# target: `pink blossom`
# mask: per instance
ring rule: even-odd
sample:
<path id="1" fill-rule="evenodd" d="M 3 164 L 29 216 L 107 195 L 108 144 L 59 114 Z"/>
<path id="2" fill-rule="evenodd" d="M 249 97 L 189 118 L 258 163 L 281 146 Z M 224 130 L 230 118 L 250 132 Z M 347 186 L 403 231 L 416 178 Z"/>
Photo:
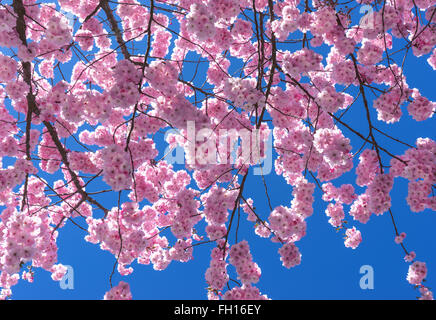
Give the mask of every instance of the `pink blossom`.
<path id="1" fill-rule="evenodd" d="M 427 274 L 427 268 L 425 262 L 415 261 L 409 268 L 407 276 L 407 281 L 412 284 L 419 285 L 423 281 Z"/>
<path id="2" fill-rule="evenodd" d="M 362 241 L 361 232 L 354 227 L 350 229 L 347 229 L 346 231 L 346 235 L 345 246 L 347 247 L 351 247 L 352 249 L 356 249 Z"/>
<path id="3" fill-rule="evenodd" d="M 130 287 L 129 284 L 122 281 L 120 281 L 118 285 L 114 287 L 112 287 L 109 291 L 105 293 L 104 298 L 104 300 L 132 300 L 132 295 L 130 291 Z"/>

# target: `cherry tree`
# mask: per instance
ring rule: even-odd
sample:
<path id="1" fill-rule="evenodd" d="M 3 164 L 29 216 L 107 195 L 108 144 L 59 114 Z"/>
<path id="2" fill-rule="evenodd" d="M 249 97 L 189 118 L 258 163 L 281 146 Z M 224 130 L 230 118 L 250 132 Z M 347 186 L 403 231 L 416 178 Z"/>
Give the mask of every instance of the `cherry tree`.
<path id="1" fill-rule="evenodd" d="M 255 287 L 262 273 L 247 241 L 238 237 L 240 218 L 249 220 L 256 235 L 277 244 L 278 252 L 268 253 L 289 269 L 304 262 L 297 242 L 312 231 L 307 220 L 313 213 L 314 191 L 320 189 L 326 206 L 327 221 L 344 235 L 344 245 L 355 250 L 364 238 L 358 228 L 377 215 L 390 215 L 394 232 L 392 237 L 402 250 L 410 267 L 405 279 L 420 290 L 420 299 L 434 298 L 424 281 L 427 276 L 427 266 L 407 245 L 406 234 L 397 228 L 395 209 L 390 196 L 397 180 L 408 180 L 408 211 L 436 210 L 436 142 L 429 137 L 418 138 L 412 145 L 403 137 L 394 136 L 381 126 L 400 122 L 410 115 L 416 122 L 431 121 L 436 104 L 407 83 L 407 58 L 412 55 L 436 70 L 436 13 L 434 0 L 363 0 L 353 1 L 313 0 L 62 0 L 56 1 L 12 0 L 0 4 L 0 193 L 0 298 L 13 298 L 13 287 L 19 281 L 32 281 L 36 267 L 50 271 L 54 280 L 61 280 L 67 269 L 57 257 L 59 235 L 67 222 L 86 234 L 85 240 L 114 255 L 115 263 L 104 299 L 132 299 L 127 276 L 133 272 L 132 262 L 149 265 L 160 272 L 176 261 L 189 263 L 197 246 L 210 245 L 210 267 L 204 271 L 208 299 L 268 299 L 268 294 Z M 292 187 L 292 194 L 274 208 L 265 176 L 272 171 Z M 245 190 L 249 179 L 265 194 L 270 212 L 256 211 L 257 199 Z M 359 112 L 365 130 L 356 129 L 346 116 L 351 107 Z M 338 184 L 335 180 L 347 173 L 355 174 L 348 184 Z M 111 282 L 115 272 L 127 277 L 118 284 Z M 396 155 L 390 148 L 392 144 L 402 145 L 404 152 Z M 118 201 L 112 208 L 103 200 L 109 195 Z M 233 278 L 228 269 L 230 265 L 237 270 Z"/>

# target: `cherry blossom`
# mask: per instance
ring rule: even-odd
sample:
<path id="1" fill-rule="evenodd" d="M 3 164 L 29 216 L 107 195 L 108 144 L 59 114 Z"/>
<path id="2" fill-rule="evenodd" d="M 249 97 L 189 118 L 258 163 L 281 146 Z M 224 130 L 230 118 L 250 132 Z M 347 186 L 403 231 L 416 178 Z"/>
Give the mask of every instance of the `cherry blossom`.
<path id="1" fill-rule="evenodd" d="M 20 281 L 34 282 L 38 267 L 49 272 L 53 281 L 61 281 L 68 271 L 57 251 L 63 250 L 61 234 L 70 223 L 85 232 L 84 240 L 115 259 L 104 300 L 134 299 L 128 281 L 136 265 L 150 265 L 157 273 L 176 263 L 190 263 L 198 250 L 206 250 L 210 258 L 202 275 L 207 287 L 203 296 L 208 299 L 241 300 L 270 299 L 261 291 L 263 263 L 268 258 L 287 269 L 303 267 L 306 250 L 300 241 L 311 232 L 314 219 L 325 219 L 326 232 L 337 232 L 339 245 L 359 252 L 362 243 L 375 236 L 369 232 L 373 220 L 387 218 L 394 227 L 388 231 L 410 268 L 404 280 L 415 286 L 422 300 L 433 300 L 433 293 L 425 284 L 434 276 L 407 245 L 420 242 L 402 221 L 403 215 L 420 215 L 436 210 L 436 141 L 420 132 L 409 133 L 408 122 L 424 126 L 433 121 L 436 105 L 426 88 L 416 88 L 410 77 L 408 58 L 413 58 L 423 75 L 436 70 L 436 13 L 434 0 L 398 1 L 388 0 L 383 3 L 367 0 L 344 4 L 326 1 L 268 0 L 152 0 L 148 1 L 60 0 L 49 3 L 32 0 L 14 0 L 0 6 L 0 299 L 13 299 L 13 287 Z M 277 249 L 259 256 L 256 245 L 243 237 L 239 226 Z M 284 184 L 279 195 L 272 191 L 269 173 Z M 407 195 L 397 203 L 396 196 L 403 182 Z M 398 137 L 389 129 L 400 128 L 404 136 Z M 114 286 L 113 278 L 120 276 L 124 279 Z M 362 17 L 362 6 L 372 11 Z"/>

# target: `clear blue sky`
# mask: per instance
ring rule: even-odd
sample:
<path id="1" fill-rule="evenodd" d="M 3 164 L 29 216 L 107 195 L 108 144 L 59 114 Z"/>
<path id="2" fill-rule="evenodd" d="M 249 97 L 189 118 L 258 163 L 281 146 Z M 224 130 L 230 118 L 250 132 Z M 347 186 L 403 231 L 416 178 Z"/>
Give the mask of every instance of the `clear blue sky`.
<path id="1" fill-rule="evenodd" d="M 280 245 L 254 235 L 252 223 L 246 221 L 244 213 L 241 217 L 239 240 L 245 239 L 249 241 L 254 259 L 263 271 L 258 285 L 262 293 L 273 299 L 413 299 L 420 294 L 405 280 L 409 264 L 403 261 L 404 252 L 394 241 L 394 229 L 389 215 L 373 216 L 367 224 L 361 224 L 346 216 L 350 226 L 354 225 L 362 232 L 363 242 L 355 251 L 344 247 L 343 232 L 338 232 L 330 225 L 324 211 L 327 204 L 320 199 L 321 194 L 318 188 L 315 195 L 314 213 L 307 221 L 307 234 L 297 245 L 302 255 L 302 264 L 289 270 L 282 266 L 277 251 Z M 13 287 L 13 299 L 102 299 L 104 294 L 109 288 L 109 278 L 115 259 L 113 255 L 84 240 L 85 233 L 69 222 L 59 232 L 59 262 L 74 267 L 74 290 L 61 290 L 59 283 L 50 279 L 50 273 L 40 269 L 36 269 L 34 284 L 23 281 Z M 127 278 L 115 273 L 113 280 L 114 285 L 120 280 L 129 282 L 134 299 L 207 299 L 204 274 L 209 265 L 209 256 L 214 244 L 205 244 L 194 248 L 194 260 L 187 263 L 174 262 L 164 271 L 154 271 L 151 266 L 133 264 L 135 271 Z M 429 210 L 418 213 L 411 212 L 406 204 L 407 180 L 397 177 L 392 193 L 392 209 L 400 232 L 407 232 L 405 243 L 408 250 L 417 252 L 417 260 L 426 261 L 428 269 L 428 286 L 436 287 L 436 242 L 433 237 L 436 215 Z M 434 119 L 423 122 L 415 122 L 403 107 L 404 115 L 401 123 L 389 125 L 373 120 L 377 127 L 413 145 L 417 137 L 436 138 Z M 419 88 L 424 96 L 432 100 L 436 100 L 433 71 L 426 61 L 428 55 L 417 59 L 409 53 L 405 71 L 410 87 Z M 272 205 L 290 205 L 292 188 L 273 172 L 265 178 L 272 198 Z M 257 176 L 249 175 L 244 196 L 255 199 L 255 204 L 264 219 L 268 217 L 269 211 L 261 179 Z M 364 110 L 360 99 L 343 118 L 355 128 L 365 133 L 368 127 L 363 120 Z M 361 290 L 359 284 L 360 277 L 359 270 L 362 265 L 373 266 L 375 278 L 373 290 Z M 403 154 L 404 147 L 381 136 L 377 136 L 383 146 L 395 154 Z M 354 183 L 354 171 L 332 182 L 337 186 L 343 183 Z M 354 153 L 360 146 L 360 141 L 345 128 L 344 133 L 351 139 Z M 106 207 L 116 206 L 115 197 L 112 195 L 102 198 Z M 192 70 L 188 65 L 184 73 L 188 75 Z M 364 189 L 355 186 L 358 193 L 362 193 Z M 200 223 L 198 230 L 202 230 L 204 223 Z M 229 241 L 234 242 L 233 231 Z M 234 272 L 233 267 L 228 267 L 229 272 Z M 384 157 L 384 163 L 388 165 L 388 160 Z M 377 119 L 374 111 L 372 119 Z"/>

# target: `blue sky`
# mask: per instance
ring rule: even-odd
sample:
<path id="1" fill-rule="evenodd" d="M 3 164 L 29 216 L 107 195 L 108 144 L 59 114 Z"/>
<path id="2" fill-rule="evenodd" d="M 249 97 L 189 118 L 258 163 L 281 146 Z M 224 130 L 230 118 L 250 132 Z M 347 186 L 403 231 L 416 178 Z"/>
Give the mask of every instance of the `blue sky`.
<path id="1" fill-rule="evenodd" d="M 271 299 L 413 299 L 420 294 L 405 280 L 409 264 L 403 261 L 404 252 L 394 241 L 394 230 L 389 213 L 379 216 L 372 216 L 367 225 L 356 222 L 346 213 L 346 220 L 362 232 L 363 241 L 356 250 L 344 247 L 343 231 L 338 232 L 330 225 L 324 212 L 327 204 L 321 198 L 320 190 L 316 189 L 313 215 L 307 219 L 307 234 L 297 245 L 302 255 L 302 264 L 288 270 L 282 266 L 278 252 L 280 245 L 254 235 L 253 224 L 245 220 L 245 214 L 241 214 L 238 241 L 245 239 L 250 243 L 253 259 L 263 271 L 257 287 Z M 21 280 L 13 289 L 13 299 L 102 299 L 104 294 L 109 288 L 109 278 L 115 259 L 113 255 L 84 240 L 85 233 L 69 222 L 60 231 L 58 242 L 60 263 L 73 266 L 74 272 L 74 290 L 64 290 L 50 278 L 50 273 L 40 269 L 35 270 L 35 279 L 32 284 Z M 112 283 L 117 284 L 119 280 L 129 282 L 134 299 L 207 299 L 204 274 L 209 265 L 209 256 L 214 244 L 206 244 L 194 247 L 194 259 L 188 263 L 172 262 L 165 271 L 154 271 L 151 266 L 133 264 L 135 271 L 127 278 L 115 273 Z M 417 260 L 426 261 L 428 269 L 428 287 L 434 287 L 436 282 L 436 242 L 433 237 L 436 215 L 430 210 L 418 213 L 411 213 L 405 199 L 407 192 L 407 180 L 398 177 L 391 193 L 392 209 L 399 231 L 407 233 L 405 244 L 408 250 L 417 252 Z M 421 122 L 414 121 L 403 107 L 404 114 L 401 123 L 389 125 L 376 120 L 376 113 L 373 108 L 372 119 L 378 128 L 413 145 L 417 137 L 428 137 L 436 139 L 434 119 Z M 405 67 L 405 73 L 410 87 L 419 88 L 422 94 L 431 100 L 436 100 L 433 71 L 426 61 L 428 54 L 418 59 L 409 54 Z M 280 205 L 290 206 L 292 188 L 273 172 L 265 177 L 271 197 L 273 207 Z M 243 196 L 253 198 L 258 211 L 265 220 L 269 215 L 269 208 L 260 176 L 249 175 Z M 360 98 L 343 119 L 360 132 L 367 132 L 367 124 L 363 120 L 364 108 Z M 370 265 L 374 270 L 374 290 L 362 290 L 358 284 L 362 276 L 359 272 L 362 265 Z M 404 146 L 377 134 L 376 139 L 394 154 L 403 154 Z M 354 170 L 333 182 L 337 186 L 346 183 L 354 183 Z M 361 146 L 360 140 L 344 127 L 344 134 L 351 139 L 354 153 Z M 116 197 L 112 194 L 99 197 L 107 208 L 116 205 Z M 188 80 L 193 69 L 188 64 L 183 73 Z M 160 136 L 157 142 L 162 155 L 164 145 Z M 198 84 L 205 77 L 199 69 Z M 92 188 L 100 188 L 102 183 L 100 179 Z M 229 242 L 234 243 L 235 236 L 232 231 Z M 364 189 L 355 186 L 357 193 L 362 193 Z M 205 224 L 201 222 L 197 229 L 202 230 Z M 234 274 L 234 268 L 229 266 L 228 271 Z M 383 157 L 384 163 L 388 164 L 389 158 Z M 321 48 L 318 52 L 325 52 L 325 48 Z"/>

